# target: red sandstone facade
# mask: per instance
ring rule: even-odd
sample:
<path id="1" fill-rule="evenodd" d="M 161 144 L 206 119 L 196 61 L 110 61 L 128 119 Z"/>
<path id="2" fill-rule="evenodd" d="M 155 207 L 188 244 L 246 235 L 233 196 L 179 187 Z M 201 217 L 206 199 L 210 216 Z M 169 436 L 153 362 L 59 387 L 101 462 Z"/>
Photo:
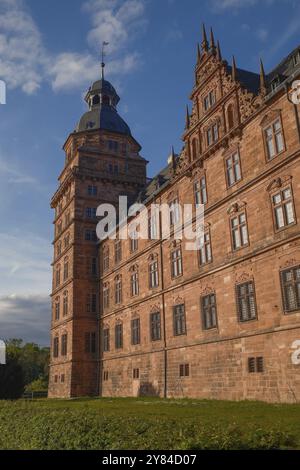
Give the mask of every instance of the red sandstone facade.
<path id="1" fill-rule="evenodd" d="M 51 367 L 49 391 L 50 397 L 70 397 L 88 395 L 113 396 L 130 396 L 147 395 L 225 399 L 255 399 L 273 402 L 294 402 L 300 400 L 300 366 L 298 356 L 300 344 L 300 139 L 299 105 L 291 99 L 292 82 L 300 75 L 300 56 L 298 48 L 270 74 L 266 75 L 262 66 L 258 75 L 237 68 L 234 60 L 231 68 L 223 59 L 212 34 L 209 43 L 204 30 L 195 71 L 195 85 L 191 95 L 192 113 L 187 112 L 183 150 L 178 157 L 173 153 L 166 169 L 150 182 L 146 178 L 146 161 L 139 155 L 140 147 L 132 136 L 103 129 L 78 131 L 70 136 L 65 145 L 66 165 L 60 177 L 60 187 L 51 203 L 56 210 Z M 175 220 L 170 239 L 138 240 L 135 244 L 130 240 L 94 242 L 92 233 L 98 221 L 89 217 L 89 209 L 105 202 L 117 203 L 119 194 L 135 197 L 146 205 L 178 202 L 183 204 L 205 203 L 205 246 L 198 252 L 185 250 L 185 241 L 177 238 L 179 227 Z M 151 222 L 159 235 L 162 229 L 162 216 Z M 107 171 L 107 165 L 119 165 L 115 173 Z M 64 310 L 66 292 L 68 296 L 68 308 Z M 65 236 L 69 234 L 69 244 L 65 245 Z M 62 276 L 68 262 L 67 276 Z"/>

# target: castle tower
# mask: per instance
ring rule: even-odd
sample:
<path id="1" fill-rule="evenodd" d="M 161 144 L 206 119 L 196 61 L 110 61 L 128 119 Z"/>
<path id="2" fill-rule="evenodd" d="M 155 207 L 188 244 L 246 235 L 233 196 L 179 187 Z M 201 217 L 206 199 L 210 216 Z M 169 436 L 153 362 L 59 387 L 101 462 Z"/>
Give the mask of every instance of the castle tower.
<path id="1" fill-rule="evenodd" d="M 134 197 L 146 183 L 146 160 L 140 156 L 141 145 L 133 138 L 129 127 L 118 113 L 117 106 L 120 99 L 114 87 L 104 77 L 102 63 L 102 78 L 94 83 L 88 90 L 85 99 L 89 109 L 81 118 L 75 131 L 71 133 L 64 144 L 65 160 L 64 168 L 59 176 L 59 187 L 52 199 L 51 206 L 55 211 L 54 228 L 54 242 L 51 341 L 51 355 L 49 389 L 49 397 L 72 397 L 97 395 L 99 379 L 99 283 L 99 257 L 96 230 L 97 221 L 96 210 L 100 203 L 111 203 L 117 206 L 119 194 Z"/>

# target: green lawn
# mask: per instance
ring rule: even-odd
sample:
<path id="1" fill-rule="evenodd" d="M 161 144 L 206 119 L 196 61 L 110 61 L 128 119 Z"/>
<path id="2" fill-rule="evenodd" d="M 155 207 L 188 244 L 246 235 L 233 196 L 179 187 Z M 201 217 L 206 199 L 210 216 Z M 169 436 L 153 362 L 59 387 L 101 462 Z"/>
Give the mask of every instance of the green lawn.
<path id="1" fill-rule="evenodd" d="M 8 402 L 0 401 L 0 449 L 7 449 L 172 449 L 235 449 L 300 448 L 300 405 L 274 405 L 257 402 L 238 402 L 206 401 L 182 399 L 178 400 L 165 400 L 154 398 L 107 398 L 103 399 L 43 400 Z"/>

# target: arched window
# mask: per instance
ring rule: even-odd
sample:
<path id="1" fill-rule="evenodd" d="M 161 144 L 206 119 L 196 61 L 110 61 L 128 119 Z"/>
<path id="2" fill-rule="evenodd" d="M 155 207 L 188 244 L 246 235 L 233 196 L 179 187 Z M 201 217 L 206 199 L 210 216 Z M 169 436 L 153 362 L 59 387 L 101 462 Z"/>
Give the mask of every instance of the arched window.
<path id="1" fill-rule="evenodd" d="M 60 284 L 61 269 L 60 265 L 57 265 L 56 269 L 55 280 L 55 285 L 57 288 Z"/>
<path id="2" fill-rule="evenodd" d="M 105 105 L 110 105 L 110 101 L 109 96 L 105 95 L 102 97 L 102 104 Z"/>
<path id="3" fill-rule="evenodd" d="M 195 137 L 192 141 L 192 160 L 195 160 L 197 158 L 198 144 L 197 140 Z"/>
<path id="4" fill-rule="evenodd" d="M 69 262 L 68 257 L 65 257 L 64 262 L 64 280 L 65 282 L 68 278 L 69 272 Z"/>
<path id="5" fill-rule="evenodd" d="M 131 274 L 130 280 L 131 288 L 131 296 L 135 296 L 139 294 L 139 279 L 138 268 L 137 266 L 133 266 L 130 270 Z"/>
<path id="6" fill-rule="evenodd" d="M 68 314 L 68 291 L 65 291 L 63 295 L 63 316 L 67 316 Z"/>
<path id="7" fill-rule="evenodd" d="M 93 105 L 98 105 L 100 103 L 100 99 L 99 95 L 95 95 L 93 98 L 93 102 L 92 100 Z"/>
<path id="8" fill-rule="evenodd" d="M 228 107 L 227 111 L 228 129 L 229 130 L 233 128 L 234 126 L 234 113 L 233 106 L 231 103 Z"/>

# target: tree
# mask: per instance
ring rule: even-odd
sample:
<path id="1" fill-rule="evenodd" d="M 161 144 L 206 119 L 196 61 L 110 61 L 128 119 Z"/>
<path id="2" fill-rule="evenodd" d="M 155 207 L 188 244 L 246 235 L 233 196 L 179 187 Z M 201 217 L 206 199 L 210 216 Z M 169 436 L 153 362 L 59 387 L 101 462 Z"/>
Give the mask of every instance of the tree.
<path id="1" fill-rule="evenodd" d="M 7 361 L 6 365 L 0 365 L 0 399 L 17 399 L 21 397 L 23 393 L 24 389 L 24 378 L 23 371 L 21 366 L 15 358 L 7 354 Z"/>
<path id="2" fill-rule="evenodd" d="M 6 342 L 7 364 L 4 366 L 0 366 L 0 399 L 13 399 L 20 398 L 23 393 L 25 388 L 30 390 L 30 384 L 33 384 L 32 389 L 36 390 L 40 386 L 42 390 L 47 390 L 49 361 L 49 348 L 40 347 L 34 343 L 28 343 L 24 344 L 22 339 L 11 339 Z"/>

